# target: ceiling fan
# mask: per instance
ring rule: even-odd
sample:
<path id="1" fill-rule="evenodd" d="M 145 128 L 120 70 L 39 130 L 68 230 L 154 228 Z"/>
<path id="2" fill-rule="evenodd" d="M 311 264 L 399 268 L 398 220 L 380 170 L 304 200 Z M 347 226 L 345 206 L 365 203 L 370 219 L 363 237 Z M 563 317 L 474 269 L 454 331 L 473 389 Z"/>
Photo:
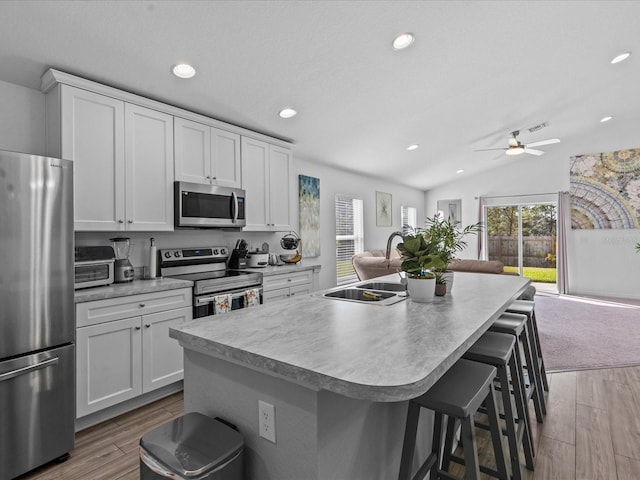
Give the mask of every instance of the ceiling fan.
<path id="1" fill-rule="evenodd" d="M 511 131 L 511 136 L 508 140 L 508 147 L 504 148 L 497 148 L 474 150 L 478 151 L 504 150 L 506 154 L 511 156 L 518 155 L 525 153 L 537 156 L 544 155 L 544 151 L 531 148 L 531 147 L 535 147 L 552 144 L 559 143 L 560 139 L 557 138 L 544 140 L 526 144 L 521 143 L 517 138 L 520 132 L 519 130 Z"/>

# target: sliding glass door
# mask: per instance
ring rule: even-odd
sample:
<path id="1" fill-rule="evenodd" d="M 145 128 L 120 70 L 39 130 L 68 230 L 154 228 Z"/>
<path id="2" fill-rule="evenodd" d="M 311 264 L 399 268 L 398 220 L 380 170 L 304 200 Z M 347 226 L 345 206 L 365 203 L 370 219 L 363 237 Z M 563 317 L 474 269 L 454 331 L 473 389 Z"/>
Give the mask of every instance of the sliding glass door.
<path id="1" fill-rule="evenodd" d="M 504 263 L 506 271 L 511 271 L 527 277 L 537 284 L 539 288 L 551 291 L 556 291 L 557 221 L 557 211 L 555 202 L 524 203 L 501 205 L 499 199 L 492 199 L 494 204 L 486 206 L 485 213 L 486 257 L 490 260 L 498 260 Z"/>

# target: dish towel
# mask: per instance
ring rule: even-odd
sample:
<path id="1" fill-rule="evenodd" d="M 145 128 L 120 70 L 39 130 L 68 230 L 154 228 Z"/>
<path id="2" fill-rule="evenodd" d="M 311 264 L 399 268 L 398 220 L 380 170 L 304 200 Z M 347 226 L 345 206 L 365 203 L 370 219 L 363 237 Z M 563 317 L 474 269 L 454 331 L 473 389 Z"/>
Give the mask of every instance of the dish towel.
<path id="1" fill-rule="evenodd" d="M 257 289 L 251 289 L 246 291 L 245 298 L 245 307 L 252 307 L 260 305 L 260 290 L 256 288 Z"/>
<path id="2" fill-rule="evenodd" d="M 229 312 L 231 311 L 232 301 L 232 294 L 223 294 L 215 296 L 214 301 L 214 313 L 219 314 Z"/>

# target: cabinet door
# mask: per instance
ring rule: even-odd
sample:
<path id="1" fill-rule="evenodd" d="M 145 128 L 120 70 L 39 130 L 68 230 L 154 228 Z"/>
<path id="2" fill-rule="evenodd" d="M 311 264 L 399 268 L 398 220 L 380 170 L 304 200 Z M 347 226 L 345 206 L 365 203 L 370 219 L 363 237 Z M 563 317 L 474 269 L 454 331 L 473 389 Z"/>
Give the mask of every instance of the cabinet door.
<path id="1" fill-rule="evenodd" d="M 209 126 L 177 117 L 174 118 L 175 137 L 175 179 L 178 181 L 209 184 L 211 183 L 211 171 L 210 167 L 211 161 L 211 130 Z"/>
<path id="2" fill-rule="evenodd" d="M 142 316 L 142 323 L 143 334 L 142 339 L 143 362 L 142 367 L 142 391 L 145 393 L 183 379 L 183 349 L 175 339 L 169 337 L 169 328 L 183 323 L 192 319 L 192 307 L 179 309 Z"/>
<path id="3" fill-rule="evenodd" d="M 246 225 L 245 230 L 255 230 L 264 231 L 270 229 L 269 212 L 269 190 L 268 186 L 269 180 L 269 157 L 269 146 L 267 143 L 242 136 L 242 147 L 241 151 L 242 163 L 242 187 L 246 192 Z"/>
<path id="4" fill-rule="evenodd" d="M 78 418 L 135 397 L 142 393 L 141 382 L 141 333 L 140 326 L 141 316 L 127 319 L 79 328 L 77 330 L 76 406 Z"/>
<path id="5" fill-rule="evenodd" d="M 173 231 L 173 117 L 169 115 L 146 108 L 130 104 L 125 104 L 125 141 L 126 189 L 125 193 L 126 217 L 126 229 L 134 231 Z"/>
<path id="6" fill-rule="evenodd" d="M 263 292 L 263 303 L 267 304 L 272 302 L 281 300 L 289 298 L 290 290 L 287 286 L 287 288 L 281 288 Z"/>
<path id="7" fill-rule="evenodd" d="M 290 287 L 290 297 L 293 297 L 297 295 L 301 295 L 308 294 L 313 292 L 313 286 L 312 282 L 307 284 L 294 286 Z"/>
<path id="8" fill-rule="evenodd" d="M 124 102 L 76 88 L 63 85 L 61 92 L 61 157 L 74 161 L 74 210 L 75 230 L 90 230 L 113 231 L 124 229 L 125 210 L 124 131 Z"/>
<path id="9" fill-rule="evenodd" d="M 241 170 L 240 147 L 240 135 L 213 128 L 211 128 L 211 171 L 212 183 L 217 185 L 237 188 L 241 188 Z"/>
<path id="10" fill-rule="evenodd" d="M 270 225 L 272 230 L 281 231 L 291 230 L 290 211 L 291 156 L 291 151 L 276 146 L 270 145 L 269 162 L 269 176 L 270 184 L 269 191 L 270 199 L 269 203 L 270 207 Z"/>

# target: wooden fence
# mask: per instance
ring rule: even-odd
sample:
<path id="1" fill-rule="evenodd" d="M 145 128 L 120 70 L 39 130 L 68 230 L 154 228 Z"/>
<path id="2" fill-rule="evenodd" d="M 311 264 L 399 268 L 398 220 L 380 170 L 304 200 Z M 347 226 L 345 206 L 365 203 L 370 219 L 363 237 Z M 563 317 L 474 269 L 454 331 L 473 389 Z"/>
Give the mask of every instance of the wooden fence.
<path id="1" fill-rule="evenodd" d="M 523 242 L 523 267 L 537 267 L 544 268 L 555 267 L 556 249 L 556 236 L 538 236 L 536 237 L 524 237 Z M 502 262 L 506 265 L 518 266 L 518 241 L 517 237 L 503 236 L 489 236 L 488 241 L 489 260 L 498 260 Z"/>

